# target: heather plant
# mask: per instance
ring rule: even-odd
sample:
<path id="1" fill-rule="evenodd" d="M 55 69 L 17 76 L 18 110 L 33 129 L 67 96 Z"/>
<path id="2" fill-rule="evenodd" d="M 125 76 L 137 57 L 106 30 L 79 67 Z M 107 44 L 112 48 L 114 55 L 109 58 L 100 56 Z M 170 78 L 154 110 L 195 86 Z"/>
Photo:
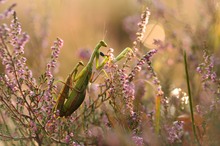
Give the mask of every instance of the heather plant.
<path id="1" fill-rule="evenodd" d="M 56 67 L 58 57 L 60 49 L 63 45 L 63 41 L 58 37 L 51 48 L 52 50 L 50 61 L 48 62 L 44 73 L 37 79 L 33 77 L 32 72 L 27 65 L 24 53 L 25 44 L 28 42 L 29 36 L 23 32 L 15 11 L 11 11 L 11 6 L 5 14 L 12 13 L 13 18 L 10 27 L 6 24 L 2 24 L 1 29 L 1 55 L 2 63 L 5 67 L 5 71 L 1 76 L 1 113 L 3 122 L 2 126 L 1 139 L 7 141 L 18 140 L 20 144 L 27 143 L 37 144 L 40 145 L 50 143 L 50 142 L 68 144 L 72 143 L 85 144 L 96 144 L 102 142 L 101 140 L 97 140 L 94 135 L 90 131 L 91 125 L 99 123 L 101 128 L 105 124 L 98 120 L 104 116 L 106 116 L 109 121 L 115 120 L 119 120 L 120 123 L 108 123 L 112 126 L 120 126 L 124 125 L 126 129 L 133 131 L 137 126 L 139 122 L 138 117 L 133 108 L 134 92 L 134 86 L 132 81 L 136 73 L 140 71 L 146 61 L 150 66 L 150 59 L 155 52 L 157 51 L 153 50 L 146 54 L 136 65 L 129 75 L 125 71 L 127 66 L 127 62 L 132 58 L 134 54 L 128 54 L 126 61 L 121 69 L 113 62 L 113 49 L 111 49 L 107 55 L 109 58 L 109 63 L 104 67 L 108 75 L 104 85 L 98 85 L 100 88 L 100 92 L 95 100 L 90 97 L 89 99 L 89 103 L 85 103 L 80 113 L 76 112 L 71 116 L 63 118 L 59 117 L 61 112 L 55 108 L 55 102 L 58 95 L 57 87 L 55 83 L 55 79 L 53 72 Z M 108 111 L 102 112 L 98 111 L 97 108 L 104 104 L 104 101 L 109 101 L 113 111 L 110 115 L 117 114 L 116 119 L 109 116 Z M 142 23 L 147 23 L 145 19 L 149 18 L 149 12 L 147 9 L 144 14 Z M 121 106 L 126 110 L 121 112 L 120 112 L 115 108 Z M 138 37 L 140 42 L 141 37 L 142 28 Z M 9 120 L 10 126 L 5 122 Z M 135 141 L 141 138 L 135 137 Z M 138 51 L 136 47 L 134 52 Z M 61 100 L 57 100 L 58 104 Z M 64 85 L 67 87 L 70 85 Z"/>
<path id="2" fill-rule="evenodd" d="M 159 17 L 159 13 L 164 13 L 168 11 L 161 3 L 159 12 L 145 8 L 139 18 L 134 21 L 137 25 L 137 29 L 135 34 L 130 34 L 132 39 L 134 39 L 132 48 L 123 50 L 121 54 L 116 55 L 113 48 L 109 48 L 106 53 L 102 53 L 102 48 L 95 49 L 95 53 L 91 54 L 91 64 L 96 56 L 97 61 L 104 60 L 101 64 L 101 68 L 96 69 L 92 66 L 83 66 L 81 61 L 72 73 L 71 71 L 66 81 L 62 81 L 56 76 L 55 72 L 58 68 L 58 59 L 64 43 L 63 39 L 57 38 L 51 48 L 51 55 L 44 69 L 39 77 L 33 76 L 35 69 L 30 69 L 27 57 L 25 53 L 28 48 L 27 45 L 30 39 L 29 35 L 24 32 L 14 9 L 15 3 L 0 15 L 0 20 L 11 20 L 11 23 L 0 24 L 0 54 L 3 70 L 0 76 L 0 139 L 5 145 L 130 145 L 135 145 L 139 146 L 148 145 L 218 145 L 220 132 L 218 124 L 220 120 L 218 115 L 219 111 L 219 88 L 220 88 L 215 56 L 205 51 L 203 57 L 200 62 L 193 57 L 191 50 L 202 45 L 197 41 L 191 46 L 184 41 L 177 45 L 175 41 L 181 42 L 178 37 L 173 37 L 174 43 L 170 38 L 165 42 L 154 38 L 155 49 L 147 50 L 143 40 L 148 23 L 152 17 Z M 171 61 L 170 65 L 161 62 L 162 55 L 166 56 L 166 51 L 171 55 L 179 55 L 175 59 L 176 64 L 181 64 L 186 77 L 181 83 L 182 87 L 175 87 L 171 90 L 170 83 L 175 79 L 168 70 L 168 68 L 175 68 Z M 76 101 L 71 103 L 72 106 L 64 106 L 73 97 L 71 93 L 75 93 L 76 97 L 81 96 L 80 102 Z M 197 93 L 196 86 L 201 86 L 193 78 L 199 79 L 204 88 L 199 88 L 199 93 Z M 163 68 L 159 71 L 156 62 L 158 59 Z M 85 71 L 83 70 L 88 68 L 92 71 L 91 75 Z M 75 89 L 79 84 L 83 86 L 82 90 Z M 82 70 L 79 76 L 75 71 Z M 130 32 L 134 32 L 131 28 L 127 28 Z M 86 83 L 83 82 L 84 77 L 86 77 Z M 75 80 L 74 76 L 81 78 Z M 153 2 L 159 4 L 159 0 Z M 167 74 L 165 80 L 163 74 Z M 130 23 L 126 21 L 123 25 Z M 145 1 L 138 1 L 142 4 Z M 196 39 L 192 34 L 191 38 Z M 185 50 L 183 55 L 181 50 Z M 175 33 L 170 31 L 168 34 Z M 93 82 L 89 83 L 91 78 Z M 178 46 L 181 51 L 177 50 Z"/>

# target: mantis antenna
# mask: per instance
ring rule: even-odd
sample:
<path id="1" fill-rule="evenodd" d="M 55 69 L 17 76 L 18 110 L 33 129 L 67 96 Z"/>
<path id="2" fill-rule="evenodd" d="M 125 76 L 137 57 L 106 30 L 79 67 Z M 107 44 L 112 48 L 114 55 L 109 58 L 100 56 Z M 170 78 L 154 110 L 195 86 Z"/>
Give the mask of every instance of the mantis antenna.
<path id="1" fill-rule="evenodd" d="M 104 22 L 103 27 L 103 39 L 101 40 L 105 40 L 106 35 L 107 35 L 106 22 Z"/>

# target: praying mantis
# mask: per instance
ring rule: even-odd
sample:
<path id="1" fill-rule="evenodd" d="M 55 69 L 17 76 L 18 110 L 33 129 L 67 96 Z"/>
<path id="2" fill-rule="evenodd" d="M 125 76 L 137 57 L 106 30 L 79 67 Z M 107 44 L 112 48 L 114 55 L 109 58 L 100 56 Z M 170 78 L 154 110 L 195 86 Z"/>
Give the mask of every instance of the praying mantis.
<path id="1" fill-rule="evenodd" d="M 85 98 L 86 94 L 86 90 L 90 81 L 91 81 L 92 76 L 93 72 L 93 63 L 96 58 L 96 69 L 99 70 L 103 69 L 104 65 L 109 61 L 109 57 L 105 55 L 101 52 L 98 50 L 102 47 L 107 47 L 107 45 L 102 39 L 96 46 L 86 66 L 85 67 L 82 61 L 81 61 L 75 66 L 73 70 L 68 76 L 63 86 L 59 95 L 58 96 L 55 106 L 55 111 L 59 110 L 59 116 L 62 117 L 66 117 L 70 116 L 73 112 L 77 110 L 83 102 Z M 125 57 L 128 52 L 132 52 L 132 49 L 127 47 L 115 58 L 110 62 L 114 62 L 113 63 L 118 61 Z M 78 67 L 80 66 L 84 66 L 84 67 L 78 75 L 77 76 Z M 99 55 L 104 56 L 104 57 L 103 61 L 99 64 Z M 74 81 L 74 86 L 73 84 Z"/>

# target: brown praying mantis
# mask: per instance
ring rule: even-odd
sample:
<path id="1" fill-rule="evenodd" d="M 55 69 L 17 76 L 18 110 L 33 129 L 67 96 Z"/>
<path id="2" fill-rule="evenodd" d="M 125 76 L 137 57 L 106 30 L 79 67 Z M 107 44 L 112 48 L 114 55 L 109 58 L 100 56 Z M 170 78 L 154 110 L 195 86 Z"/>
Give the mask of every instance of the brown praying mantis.
<path id="1" fill-rule="evenodd" d="M 74 111 L 78 109 L 83 102 L 85 98 L 86 94 L 86 90 L 90 81 L 91 81 L 92 76 L 93 72 L 93 63 L 96 58 L 96 69 L 100 71 L 109 60 L 109 57 L 105 55 L 103 56 L 105 57 L 101 63 L 99 65 L 99 55 L 104 55 L 98 50 L 102 47 L 107 47 L 107 45 L 102 39 L 96 46 L 86 66 L 85 67 L 81 61 L 77 64 L 73 70 L 68 76 L 60 93 L 57 99 L 55 107 L 55 111 L 59 110 L 59 116 L 63 117 L 64 116 L 66 117 L 71 115 Z M 125 57 L 128 52 L 132 52 L 132 48 L 125 48 L 117 57 L 110 61 L 114 63 L 120 60 Z M 84 67 L 81 72 L 77 75 L 78 67 L 80 66 L 84 66 Z M 74 81 L 74 86 L 73 84 Z"/>

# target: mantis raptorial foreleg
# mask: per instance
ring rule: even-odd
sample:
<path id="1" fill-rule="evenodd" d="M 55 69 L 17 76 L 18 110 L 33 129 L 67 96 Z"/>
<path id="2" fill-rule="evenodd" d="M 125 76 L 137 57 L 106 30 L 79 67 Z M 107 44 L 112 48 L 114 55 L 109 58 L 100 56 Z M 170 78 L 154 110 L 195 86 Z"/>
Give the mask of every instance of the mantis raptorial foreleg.
<path id="1" fill-rule="evenodd" d="M 97 77 L 94 77 L 94 73 L 92 76 L 90 81 L 91 83 L 95 82 L 97 78 L 98 78 L 101 73 L 104 73 L 107 78 L 108 76 L 108 75 L 104 69 L 100 70 L 102 71 L 99 71 L 97 75 L 95 76 Z"/>
<path id="2" fill-rule="evenodd" d="M 104 65 L 109 61 L 110 61 L 114 63 L 118 61 L 124 57 L 128 52 L 132 52 L 131 48 L 127 48 L 120 53 L 115 59 L 111 60 L 109 60 L 109 57 L 101 54 L 104 58 L 102 62 L 100 64 L 99 61 L 99 57 L 100 53 L 99 49 L 102 47 L 107 47 L 107 45 L 104 41 L 100 41 L 95 48 L 87 64 L 78 75 L 77 73 L 78 67 L 84 63 L 80 62 L 79 62 L 71 73 L 67 78 L 65 84 L 60 93 L 58 97 L 55 107 L 56 112 L 58 109 L 60 117 L 65 116 L 69 116 L 81 105 L 85 98 L 86 93 L 86 89 L 88 85 L 91 80 L 93 73 L 93 64 L 95 58 L 96 60 L 96 69 L 100 71 L 101 71 Z M 73 87 L 73 82 L 75 82 L 74 86 Z"/>
<path id="3" fill-rule="evenodd" d="M 130 53 L 128 52 L 133 53 L 132 49 L 128 47 L 126 48 L 116 57 L 111 61 L 114 63 L 120 60 L 125 57 L 126 57 L 127 53 Z"/>

